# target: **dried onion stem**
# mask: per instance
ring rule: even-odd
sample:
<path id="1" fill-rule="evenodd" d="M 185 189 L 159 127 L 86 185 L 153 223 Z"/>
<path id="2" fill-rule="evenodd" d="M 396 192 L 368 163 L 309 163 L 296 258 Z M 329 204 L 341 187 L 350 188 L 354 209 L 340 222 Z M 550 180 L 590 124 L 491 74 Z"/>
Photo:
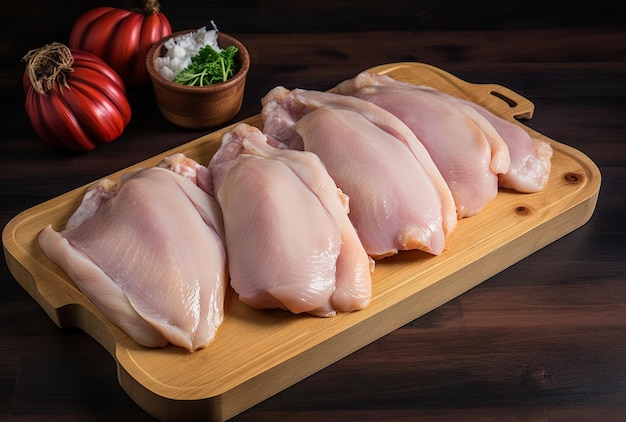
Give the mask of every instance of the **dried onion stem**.
<path id="1" fill-rule="evenodd" d="M 74 60 L 70 50 L 66 45 L 58 42 L 53 42 L 40 48 L 31 50 L 22 58 L 22 62 L 26 62 L 26 72 L 30 81 L 37 93 L 44 94 L 51 90 L 53 85 L 57 83 L 68 86 L 66 78 L 67 73 L 73 71 L 72 67 Z"/>
<path id="2" fill-rule="evenodd" d="M 132 1 L 133 0 L 126 2 L 125 8 L 133 12 L 142 14 L 146 16 L 156 14 L 160 12 L 160 4 L 158 0 L 154 0 Z"/>

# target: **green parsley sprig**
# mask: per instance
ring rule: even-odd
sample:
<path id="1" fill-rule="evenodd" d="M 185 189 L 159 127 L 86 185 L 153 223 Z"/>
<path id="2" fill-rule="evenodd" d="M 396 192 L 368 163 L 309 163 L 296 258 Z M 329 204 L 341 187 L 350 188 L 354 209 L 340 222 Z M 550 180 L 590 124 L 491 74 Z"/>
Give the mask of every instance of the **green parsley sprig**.
<path id="1" fill-rule="evenodd" d="M 191 86 L 206 86 L 226 81 L 235 74 L 238 69 L 238 65 L 235 61 L 235 57 L 238 51 L 237 47 L 233 46 L 229 46 L 223 49 L 219 52 L 215 51 L 210 45 L 206 45 L 192 58 L 189 66 L 179 72 L 174 79 L 174 82 Z"/>

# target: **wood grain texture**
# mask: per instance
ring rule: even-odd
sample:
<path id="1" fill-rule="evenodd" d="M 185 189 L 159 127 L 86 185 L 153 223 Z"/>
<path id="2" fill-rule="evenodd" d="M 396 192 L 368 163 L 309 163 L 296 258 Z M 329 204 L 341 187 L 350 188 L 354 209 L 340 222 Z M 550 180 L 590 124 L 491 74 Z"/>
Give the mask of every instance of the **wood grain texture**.
<path id="1" fill-rule="evenodd" d="M 259 112 L 259 98 L 276 84 L 323 90 L 365 68 L 398 61 L 424 62 L 440 67 L 470 82 L 499 84 L 520 93 L 535 104 L 534 116 L 523 124 L 585 153 L 600 169 L 602 180 L 598 204 L 590 221 L 570 234 L 545 247 L 464 294 L 233 418 L 237 421 L 285 420 L 541 420 L 619 420 L 626 411 L 626 268 L 623 182 L 626 178 L 626 91 L 625 22 L 614 1 L 574 4 L 557 1 L 530 1 L 513 8 L 497 2 L 357 2 L 317 2 L 305 7 L 270 1 L 224 4 L 183 1 L 161 3 L 171 13 L 174 29 L 183 29 L 216 19 L 220 27 L 239 36 L 255 51 L 244 106 L 236 121 Z M 160 119 L 149 88 L 130 91 L 134 119 L 119 140 L 84 156 L 48 149 L 35 137 L 23 110 L 20 57 L 29 49 L 66 37 L 74 18 L 97 3 L 69 0 L 60 2 L 12 2 L 0 17 L 0 32 L 5 40 L 0 67 L 0 90 L 8 108 L 0 116 L 4 134 L 0 139 L 0 216 L 3 226 L 24 210 L 206 134 L 181 130 Z M 0 270 L 0 420 L 153 420 L 119 386 L 112 356 L 91 337 L 77 329 L 59 329 L 3 265 Z"/>

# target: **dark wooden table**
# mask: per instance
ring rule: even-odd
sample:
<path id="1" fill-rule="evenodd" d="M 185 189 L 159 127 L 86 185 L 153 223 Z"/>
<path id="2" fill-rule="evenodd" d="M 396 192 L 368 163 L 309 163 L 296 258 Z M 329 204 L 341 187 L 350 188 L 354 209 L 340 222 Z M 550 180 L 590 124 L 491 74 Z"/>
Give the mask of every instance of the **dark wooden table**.
<path id="1" fill-rule="evenodd" d="M 531 0 L 518 3 L 490 1 L 316 1 L 300 7 L 273 1 L 252 2 L 162 1 L 162 8 L 176 30 L 199 27 L 214 19 L 222 31 L 237 35 L 248 47 L 253 59 L 243 108 L 235 121 L 259 113 L 261 97 L 275 85 L 324 90 L 368 67 L 398 61 L 417 61 L 434 65 L 473 83 L 498 83 L 518 92 L 535 103 L 536 113 L 527 125 L 586 154 L 601 168 L 602 184 L 596 212 L 587 224 L 446 304 L 237 416 L 236 421 L 281 420 L 464 420 L 613 421 L 626 420 L 626 196 L 626 23 L 616 1 L 572 2 Z M 0 222 L 3 226 L 19 212 L 207 133 L 176 128 L 159 115 L 150 86 L 128 91 L 134 115 L 120 139 L 85 155 L 49 149 L 35 136 L 24 110 L 21 57 L 29 50 L 53 41 L 65 42 L 74 19 L 92 7 L 120 2 L 74 1 L 43 2 L 23 0 L 4 5 L 0 21 L 0 88 L 2 95 L 0 150 Z M 57 328 L 31 297 L 17 284 L 4 263 L 0 268 L 0 420 L 148 420 L 152 419 L 124 393 L 117 381 L 113 358 L 95 340 L 78 330 Z"/>

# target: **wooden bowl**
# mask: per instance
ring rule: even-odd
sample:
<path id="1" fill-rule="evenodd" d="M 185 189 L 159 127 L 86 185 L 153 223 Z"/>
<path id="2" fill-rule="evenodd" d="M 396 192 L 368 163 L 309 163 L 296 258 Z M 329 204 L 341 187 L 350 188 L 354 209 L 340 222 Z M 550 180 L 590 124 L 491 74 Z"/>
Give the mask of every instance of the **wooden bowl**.
<path id="1" fill-rule="evenodd" d="M 234 44 L 238 49 L 237 58 L 240 65 L 238 72 L 225 82 L 207 86 L 188 86 L 169 81 L 160 75 L 155 66 L 156 58 L 165 55 L 167 51 L 163 44 L 170 39 L 196 30 L 185 30 L 173 33 L 152 45 L 147 54 L 146 63 L 147 69 L 151 79 L 158 107 L 165 118 L 177 126 L 190 129 L 202 129 L 214 127 L 225 123 L 234 118 L 241 108 L 247 75 L 250 65 L 249 53 L 243 44 L 235 38 L 222 32 L 218 32 L 218 44 L 222 49 Z"/>

